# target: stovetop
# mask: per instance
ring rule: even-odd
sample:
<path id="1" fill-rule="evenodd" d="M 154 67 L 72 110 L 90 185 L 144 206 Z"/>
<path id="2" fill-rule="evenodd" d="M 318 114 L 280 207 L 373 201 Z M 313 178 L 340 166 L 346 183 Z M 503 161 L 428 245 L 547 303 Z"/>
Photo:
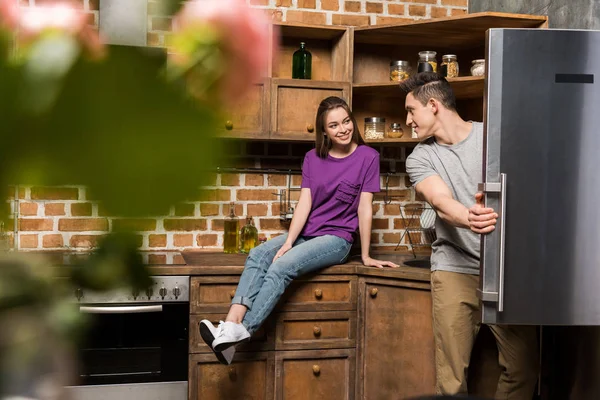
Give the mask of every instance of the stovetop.
<path id="1" fill-rule="evenodd" d="M 153 283 L 148 289 L 135 292 L 129 289 L 118 290 L 107 292 L 94 292 L 89 290 L 75 289 L 74 298 L 81 304 L 146 304 L 159 303 L 182 302 L 189 302 L 189 284 L 190 280 L 189 276 L 151 276 Z"/>

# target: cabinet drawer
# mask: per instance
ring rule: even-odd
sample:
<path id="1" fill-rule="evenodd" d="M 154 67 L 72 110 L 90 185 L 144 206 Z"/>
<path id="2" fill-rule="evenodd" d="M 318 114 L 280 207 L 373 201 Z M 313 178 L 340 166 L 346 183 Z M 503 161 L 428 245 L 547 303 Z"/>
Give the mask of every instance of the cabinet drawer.
<path id="1" fill-rule="evenodd" d="M 204 277 L 192 278 L 190 285 L 190 313 L 194 314 L 197 313 L 227 313 L 229 309 L 231 301 L 234 296 L 237 285 L 239 280 L 239 276 L 219 276 L 215 277 Z"/>
<path id="2" fill-rule="evenodd" d="M 310 81 L 285 79 L 273 79 L 272 85 L 271 116 L 271 137 L 277 139 L 293 140 L 314 141 L 315 137 L 315 118 L 318 107 L 321 101 L 330 96 L 335 96 L 345 99 L 350 105 L 350 84 L 345 82 Z"/>
<path id="3" fill-rule="evenodd" d="M 349 400 L 354 399 L 355 387 L 355 349 L 338 349 L 323 351 L 292 351 L 275 353 L 276 372 L 275 393 L 275 398 L 279 400 Z"/>
<path id="4" fill-rule="evenodd" d="M 203 354 L 191 355 L 189 365 L 189 386 L 190 400 L 227 399 L 238 399 L 271 400 L 273 396 L 274 362 L 273 353 L 263 352 L 265 353 L 246 353 L 236 354 L 233 364 L 228 366 L 220 364 L 213 355 Z"/>
<path id="5" fill-rule="evenodd" d="M 322 312 L 318 313 L 308 312 L 283 313 L 278 315 L 276 329 L 276 338 L 275 349 L 280 350 L 318 349 L 337 348 L 351 348 L 355 347 L 356 341 L 356 313 L 347 311 L 336 311 L 334 312 Z"/>
<path id="6" fill-rule="evenodd" d="M 320 275 L 305 280 L 301 279 L 293 281 L 287 289 L 280 303 L 281 311 L 351 311 L 356 309 L 357 289 L 357 281 L 355 276 L 332 276 Z"/>
<path id="7" fill-rule="evenodd" d="M 203 319 L 207 319 L 217 326 L 220 320 L 225 320 L 226 314 L 198 314 L 190 315 L 189 348 L 189 353 L 209 353 L 214 356 L 212 350 L 205 344 L 200 335 L 199 330 L 199 322 Z M 250 341 L 236 347 L 236 352 L 259 351 L 273 350 L 274 346 L 274 338 L 272 332 L 273 320 L 269 317 L 260 329 L 252 336 Z"/>

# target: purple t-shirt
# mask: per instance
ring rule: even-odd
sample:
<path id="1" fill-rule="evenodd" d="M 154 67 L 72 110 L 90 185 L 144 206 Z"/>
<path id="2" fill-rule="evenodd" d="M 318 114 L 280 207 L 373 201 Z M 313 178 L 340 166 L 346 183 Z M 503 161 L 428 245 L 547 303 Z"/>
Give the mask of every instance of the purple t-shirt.
<path id="1" fill-rule="evenodd" d="M 307 236 L 335 235 L 353 243 L 353 235 L 358 227 L 358 209 L 361 192 L 370 192 L 374 193 L 380 191 L 380 182 L 379 175 L 380 169 L 378 152 L 366 145 L 359 145 L 350 156 L 342 158 L 335 158 L 331 156 L 323 159 L 318 156 L 315 149 L 308 152 L 305 157 L 302 168 L 302 188 L 309 188 L 311 192 L 312 202 L 311 212 L 301 234 Z"/>

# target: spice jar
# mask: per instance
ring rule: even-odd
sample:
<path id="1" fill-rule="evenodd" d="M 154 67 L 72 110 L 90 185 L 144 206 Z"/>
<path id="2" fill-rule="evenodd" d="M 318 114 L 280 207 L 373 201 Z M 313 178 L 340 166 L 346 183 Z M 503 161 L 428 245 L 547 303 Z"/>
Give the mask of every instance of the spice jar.
<path id="1" fill-rule="evenodd" d="M 410 74 L 411 69 L 408 61 L 399 60 L 390 62 L 390 81 L 402 81 L 408 78 Z"/>
<path id="2" fill-rule="evenodd" d="M 459 67 L 456 55 L 452 54 L 442 55 L 442 63 L 440 66 L 440 72 L 442 76 L 449 78 L 453 78 L 458 77 L 459 73 Z"/>
<path id="3" fill-rule="evenodd" d="M 419 53 L 418 72 L 437 72 L 437 68 L 436 51 L 421 51 Z"/>
<path id="4" fill-rule="evenodd" d="M 485 74 L 485 59 L 477 59 L 472 61 L 472 66 L 470 70 L 472 76 L 484 76 Z"/>
<path id="5" fill-rule="evenodd" d="M 383 139 L 385 132 L 385 118 L 375 117 L 369 117 L 365 119 L 364 129 L 365 135 L 365 139 Z"/>
<path id="6" fill-rule="evenodd" d="M 399 123 L 392 123 L 390 126 L 390 130 L 386 133 L 386 137 L 391 138 L 400 138 L 402 137 L 404 133 Z"/>

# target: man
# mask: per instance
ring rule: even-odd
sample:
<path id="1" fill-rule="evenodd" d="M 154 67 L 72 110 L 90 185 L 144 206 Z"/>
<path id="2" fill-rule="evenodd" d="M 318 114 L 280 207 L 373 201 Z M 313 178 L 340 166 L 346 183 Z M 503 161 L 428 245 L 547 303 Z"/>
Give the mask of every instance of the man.
<path id="1" fill-rule="evenodd" d="M 436 241 L 432 244 L 431 275 L 436 372 L 436 393 L 446 395 L 467 394 L 467 375 L 472 348 L 480 326 L 480 305 L 476 293 L 479 281 L 480 235 L 493 231 L 498 216 L 493 209 L 484 207 L 482 194 L 477 192 L 477 184 L 482 180 L 483 123 L 464 121 L 456 112 L 456 100 L 451 86 L 445 79 L 434 73 L 420 73 L 401 83 L 401 89 L 407 93 L 406 99 L 407 125 L 413 127 L 421 141 L 406 160 L 406 169 L 417 193 L 436 210 Z M 502 370 L 495 399 L 531 400 L 537 379 L 538 349 L 535 327 L 494 325 L 489 327 L 496 338 Z"/>

